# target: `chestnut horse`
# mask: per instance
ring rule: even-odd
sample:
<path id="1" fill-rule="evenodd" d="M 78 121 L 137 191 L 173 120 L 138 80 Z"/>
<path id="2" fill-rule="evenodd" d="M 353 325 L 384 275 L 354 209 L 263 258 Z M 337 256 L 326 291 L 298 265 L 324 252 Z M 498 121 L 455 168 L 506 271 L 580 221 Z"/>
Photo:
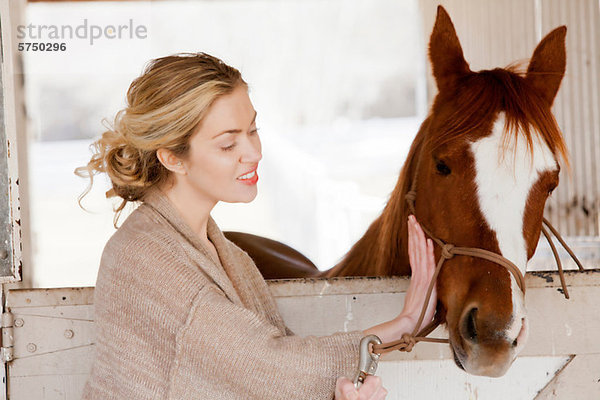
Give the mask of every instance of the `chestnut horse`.
<path id="1" fill-rule="evenodd" d="M 559 27 L 548 34 L 536 48 L 525 73 L 518 73 L 515 68 L 471 71 L 465 59 L 453 25 L 446 11 L 440 5 L 429 45 L 429 54 L 434 76 L 439 92 L 412 145 L 393 193 L 382 213 L 339 263 L 330 270 L 319 273 L 309 261 L 298 253 L 282 251 L 264 242 L 260 245 L 241 234 L 227 233 L 229 237 L 253 256 L 262 270 L 291 262 L 300 267 L 286 277 L 311 276 L 375 276 L 408 275 L 410 271 L 407 247 L 407 217 L 409 212 L 405 197 L 417 175 L 415 210 L 417 219 L 442 240 L 462 246 L 480 248 L 500 254 L 514 263 L 524 275 L 528 260 L 533 256 L 540 236 L 545 202 L 558 183 L 560 158 L 568 166 L 567 152 L 563 138 L 550 109 L 565 71 L 565 43 L 566 27 Z M 523 295 L 514 278 L 505 267 L 483 259 L 460 256 L 447 260 L 438 277 L 438 311 L 447 325 L 450 344 L 459 367 L 474 375 L 500 376 L 505 373 L 526 342 L 528 327 Z M 436 248 L 436 259 L 440 257 L 441 248 Z"/>

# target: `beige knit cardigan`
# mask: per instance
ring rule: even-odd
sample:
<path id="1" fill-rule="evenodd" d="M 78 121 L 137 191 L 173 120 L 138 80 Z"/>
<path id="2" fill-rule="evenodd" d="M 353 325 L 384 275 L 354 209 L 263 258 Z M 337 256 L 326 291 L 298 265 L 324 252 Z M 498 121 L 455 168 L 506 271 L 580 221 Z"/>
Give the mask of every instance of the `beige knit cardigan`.
<path id="1" fill-rule="evenodd" d="M 85 385 L 83 399 L 283 399 L 332 399 L 336 377 L 354 375 L 358 362 L 358 347 L 362 332 L 337 333 L 326 337 L 297 337 L 285 326 L 272 295 L 254 263 L 246 253 L 225 238 L 213 219 L 209 217 L 207 232 L 219 255 L 216 261 L 162 191 L 154 189 L 145 197 L 144 201 L 124 222 L 106 244 L 102 256 L 94 295 L 96 335 L 95 356 L 91 374 Z"/>

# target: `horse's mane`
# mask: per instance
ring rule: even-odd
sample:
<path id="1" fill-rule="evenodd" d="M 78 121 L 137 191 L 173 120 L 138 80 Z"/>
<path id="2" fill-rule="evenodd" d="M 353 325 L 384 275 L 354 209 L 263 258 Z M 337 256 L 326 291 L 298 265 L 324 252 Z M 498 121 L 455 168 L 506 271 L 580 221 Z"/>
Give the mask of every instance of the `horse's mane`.
<path id="1" fill-rule="evenodd" d="M 336 266 L 327 272 L 326 276 L 337 276 L 342 269 L 344 275 L 362 275 L 366 265 L 370 265 L 370 271 L 375 271 L 373 275 L 409 274 L 408 260 L 401 250 L 403 238 L 406 237 L 406 220 L 409 211 L 405 200 L 417 162 L 417 158 L 424 144 L 431 148 L 445 145 L 452 141 L 468 139 L 470 134 L 494 119 L 499 111 L 504 111 L 505 117 L 504 144 L 521 134 L 525 136 L 529 152 L 533 152 L 533 135 L 537 134 L 545 141 L 556 158 L 561 158 L 569 168 L 567 148 L 557 123 L 548 106 L 526 79 L 523 73 L 517 71 L 516 66 L 507 68 L 482 71 L 465 76 L 461 82 L 461 89 L 450 97 L 438 95 L 432 109 L 432 113 L 436 113 L 444 101 L 452 101 L 453 113 L 444 121 L 443 129 L 434 135 L 428 134 L 431 116 L 423 122 L 407 156 L 398 180 L 388 202 L 382 213 L 369 227 L 367 231 Z"/>
<path id="2" fill-rule="evenodd" d="M 453 112 L 444 122 L 444 129 L 427 138 L 433 149 L 455 140 L 463 140 L 469 136 L 469 132 L 475 131 L 483 125 L 494 119 L 497 111 L 503 111 L 505 115 L 504 144 L 516 139 L 518 134 L 523 134 L 526 139 L 529 153 L 533 150 L 532 138 L 535 133 L 543 139 L 557 159 L 562 159 L 568 168 L 569 162 L 567 149 L 559 127 L 547 103 L 539 95 L 525 77 L 525 73 L 518 71 L 517 66 L 510 66 L 504 69 L 499 68 L 491 70 L 486 70 L 466 75 L 459 83 L 461 89 L 452 95 L 452 104 Z M 432 108 L 435 112 L 441 102 L 448 101 L 448 97 L 438 96 Z"/>

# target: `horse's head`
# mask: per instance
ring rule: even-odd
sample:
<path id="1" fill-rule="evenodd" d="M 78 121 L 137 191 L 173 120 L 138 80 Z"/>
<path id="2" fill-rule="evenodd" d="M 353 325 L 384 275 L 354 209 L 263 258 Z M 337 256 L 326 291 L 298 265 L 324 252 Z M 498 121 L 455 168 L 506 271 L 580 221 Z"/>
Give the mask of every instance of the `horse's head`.
<path id="1" fill-rule="evenodd" d="M 528 260 L 533 256 L 540 234 L 545 202 L 558 183 L 560 156 L 567 162 L 564 141 L 550 109 L 565 71 L 565 27 L 557 28 L 546 36 L 535 49 L 526 73 L 520 74 L 511 68 L 472 72 L 466 62 L 452 22 L 443 8 L 439 7 L 437 17 L 430 41 L 430 58 L 439 92 L 436 97 L 429 117 L 423 125 L 423 139 L 417 157 L 421 158 L 418 169 L 416 215 L 440 239 L 458 246 L 482 248 L 500 254 L 514 263 L 524 275 Z M 497 264 L 478 258 L 456 256 L 445 262 L 438 279 L 439 312 L 445 315 L 452 349 L 458 366 L 475 375 L 502 376 L 526 343 L 528 326 L 523 294 L 508 270 Z"/>

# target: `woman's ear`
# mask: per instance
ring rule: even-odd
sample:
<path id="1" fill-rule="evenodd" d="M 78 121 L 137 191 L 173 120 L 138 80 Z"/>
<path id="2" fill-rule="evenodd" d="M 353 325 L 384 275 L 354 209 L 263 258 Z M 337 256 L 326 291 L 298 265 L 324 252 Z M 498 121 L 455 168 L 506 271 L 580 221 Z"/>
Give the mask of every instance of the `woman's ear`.
<path id="1" fill-rule="evenodd" d="M 166 168 L 170 171 L 176 173 L 185 175 L 187 173 L 183 161 L 179 158 L 173 154 L 173 152 L 169 150 L 164 148 L 159 148 L 161 149 L 156 150 L 156 155 L 160 163 Z"/>

